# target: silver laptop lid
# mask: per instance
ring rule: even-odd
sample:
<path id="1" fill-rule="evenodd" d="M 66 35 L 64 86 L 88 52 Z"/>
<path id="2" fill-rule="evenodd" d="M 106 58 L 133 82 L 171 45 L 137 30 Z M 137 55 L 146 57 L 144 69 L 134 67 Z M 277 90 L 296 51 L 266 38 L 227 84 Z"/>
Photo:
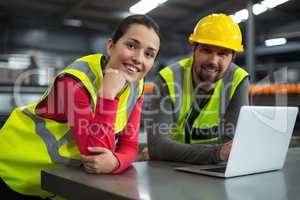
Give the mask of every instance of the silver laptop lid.
<path id="1" fill-rule="evenodd" d="M 250 106 L 243 106 L 240 111 L 231 151 L 226 168 L 225 177 L 229 177 L 255 173 L 266 171 L 281 169 L 283 166 L 292 134 L 298 110 L 297 107 Z"/>

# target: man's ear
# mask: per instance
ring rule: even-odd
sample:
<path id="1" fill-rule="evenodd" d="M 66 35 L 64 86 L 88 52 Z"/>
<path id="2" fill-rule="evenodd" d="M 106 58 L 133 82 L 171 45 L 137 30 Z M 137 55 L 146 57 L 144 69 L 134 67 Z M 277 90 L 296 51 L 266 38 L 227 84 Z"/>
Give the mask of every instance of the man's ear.
<path id="1" fill-rule="evenodd" d="M 106 43 L 106 49 L 108 56 L 110 56 L 112 52 L 114 45 L 113 40 L 110 38 L 109 38 Z"/>
<path id="2" fill-rule="evenodd" d="M 195 53 L 197 46 L 198 48 L 198 43 L 193 43 L 192 48 L 192 52 Z"/>
<path id="3" fill-rule="evenodd" d="M 232 56 L 232 62 L 234 62 L 236 58 L 237 55 L 235 51 L 233 51 Z"/>

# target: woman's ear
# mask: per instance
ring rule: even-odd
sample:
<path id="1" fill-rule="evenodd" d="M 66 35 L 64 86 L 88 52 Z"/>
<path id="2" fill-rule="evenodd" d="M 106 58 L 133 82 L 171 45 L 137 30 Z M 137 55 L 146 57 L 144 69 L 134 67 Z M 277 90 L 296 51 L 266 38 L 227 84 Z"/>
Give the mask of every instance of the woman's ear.
<path id="1" fill-rule="evenodd" d="M 110 39 L 108 39 L 106 45 L 106 49 L 108 56 L 110 56 L 112 52 L 114 45 L 113 41 L 110 37 Z"/>

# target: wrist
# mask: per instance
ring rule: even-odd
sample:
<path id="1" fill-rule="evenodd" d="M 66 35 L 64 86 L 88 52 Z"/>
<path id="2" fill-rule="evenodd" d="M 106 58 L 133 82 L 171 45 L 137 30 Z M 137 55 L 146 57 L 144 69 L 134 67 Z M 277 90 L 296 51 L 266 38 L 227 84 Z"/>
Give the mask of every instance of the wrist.
<path id="1" fill-rule="evenodd" d="M 217 163 L 222 162 L 222 161 L 220 157 L 221 145 L 216 145 L 214 148 L 213 152 L 213 156 L 212 159 L 213 163 Z"/>
<path id="2" fill-rule="evenodd" d="M 115 94 L 108 92 L 99 92 L 99 96 L 102 98 L 107 99 L 114 100 L 116 96 Z"/>
<path id="3" fill-rule="evenodd" d="M 224 158 L 223 151 L 223 147 L 221 144 L 218 149 L 218 156 L 220 161 L 224 161 L 225 159 Z"/>
<path id="4" fill-rule="evenodd" d="M 119 160 L 115 157 L 115 155 L 113 155 L 114 157 L 113 167 L 112 171 L 113 171 L 119 168 L 120 162 L 119 164 Z"/>

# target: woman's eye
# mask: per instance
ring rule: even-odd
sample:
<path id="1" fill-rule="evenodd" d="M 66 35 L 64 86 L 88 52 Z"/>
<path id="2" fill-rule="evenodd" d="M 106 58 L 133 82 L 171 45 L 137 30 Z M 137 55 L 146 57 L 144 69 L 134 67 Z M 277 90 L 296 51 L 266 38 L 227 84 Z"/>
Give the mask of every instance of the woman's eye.
<path id="1" fill-rule="evenodd" d="M 132 43 L 128 43 L 126 44 L 129 49 L 133 49 L 136 48 L 136 45 Z"/>
<path id="2" fill-rule="evenodd" d="M 147 58 L 154 58 L 154 53 L 148 52 L 145 53 L 145 54 Z"/>

